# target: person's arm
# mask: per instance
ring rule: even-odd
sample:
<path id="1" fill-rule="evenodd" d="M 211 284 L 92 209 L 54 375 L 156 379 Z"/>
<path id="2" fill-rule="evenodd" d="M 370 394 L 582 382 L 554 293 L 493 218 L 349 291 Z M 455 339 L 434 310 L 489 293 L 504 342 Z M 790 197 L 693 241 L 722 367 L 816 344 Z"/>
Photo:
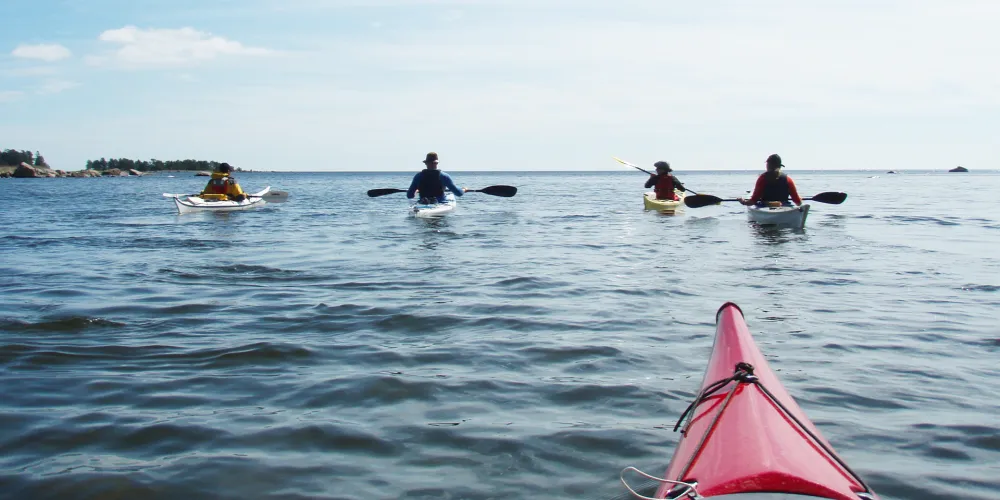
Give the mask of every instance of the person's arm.
<path id="1" fill-rule="evenodd" d="M 409 199 L 413 199 L 415 197 L 415 193 L 419 186 L 422 172 L 418 172 L 413 178 L 409 187 L 407 191 L 406 197 Z"/>
<path id="2" fill-rule="evenodd" d="M 453 193 L 458 196 L 464 196 L 464 190 L 456 186 L 453 181 L 451 177 L 446 173 L 443 172 L 440 174 L 441 178 L 442 184 L 447 188 Z"/>
<path id="3" fill-rule="evenodd" d="M 673 182 L 675 190 L 678 190 L 682 192 L 688 191 L 687 190 L 681 182 L 675 177 L 677 176 L 672 176 L 673 178 Z"/>
<path id="4" fill-rule="evenodd" d="M 753 192 L 750 199 L 743 202 L 744 205 L 751 205 L 755 204 L 760 201 L 763 195 L 764 189 L 766 184 L 766 180 L 763 174 L 758 177 Z"/>
<path id="5" fill-rule="evenodd" d="M 796 186 L 795 185 L 791 178 L 786 175 L 789 191 L 791 197 L 793 201 L 797 206 L 801 206 L 802 200 L 800 196 L 797 192 Z"/>
<path id="6" fill-rule="evenodd" d="M 245 194 L 238 183 L 235 178 L 230 178 L 227 195 L 231 197 L 236 196 L 244 195 Z"/>
<path id="7" fill-rule="evenodd" d="M 657 183 L 658 177 L 657 175 L 651 175 L 649 179 L 647 180 L 645 184 L 645 188 L 652 188 Z"/>

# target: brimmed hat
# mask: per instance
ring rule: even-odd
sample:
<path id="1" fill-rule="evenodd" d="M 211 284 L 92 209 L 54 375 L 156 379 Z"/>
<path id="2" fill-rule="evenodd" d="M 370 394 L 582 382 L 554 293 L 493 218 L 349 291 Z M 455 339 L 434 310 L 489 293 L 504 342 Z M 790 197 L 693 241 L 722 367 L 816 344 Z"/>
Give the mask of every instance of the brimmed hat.
<path id="1" fill-rule="evenodd" d="M 424 163 L 438 162 L 439 161 L 437 152 L 428 152 L 426 156 Z"/>
<path id="2" fill-rule="evenodd" d="M 672 170 L 668 162 L 662 161 L 657 161 L 654 165 L 654 166 L 658 171 L 663 170 L 661 171 L 671 172 Z"/>
<path id="3" fill-rule="evenodd" d="M 777 154 L 772 154 L 767 158 L 766 163 L 769 168 L 771 166 L 784 167 L 781 157 Z"/>

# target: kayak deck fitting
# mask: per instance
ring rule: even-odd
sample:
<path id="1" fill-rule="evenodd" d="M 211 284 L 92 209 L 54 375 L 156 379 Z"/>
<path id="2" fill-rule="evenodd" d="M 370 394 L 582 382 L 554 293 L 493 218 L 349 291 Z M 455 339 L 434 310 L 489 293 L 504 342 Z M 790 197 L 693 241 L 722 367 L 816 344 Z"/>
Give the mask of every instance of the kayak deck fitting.
<path id="1" fill-rule="evenodd" d="M 681 416 L 675 427 L 682 436 L 664 477 L 658 478 L 630 467 L 623 470 L 621 480 L 635 498 L 716 498 L 730 500 L 798 500 L 815 499 L 848 500 L 873 500 L 879 498 L 836 453 L 783 387 L 754 342 L 739 307 L 732 303 L 725 303 L 717 313 L 717 331 L 711 358 L 698 396 Z M 624 478 L 626 472 L 636 473 L 659 484 L 653 497 L 644 496 L 633 489 Z"/>

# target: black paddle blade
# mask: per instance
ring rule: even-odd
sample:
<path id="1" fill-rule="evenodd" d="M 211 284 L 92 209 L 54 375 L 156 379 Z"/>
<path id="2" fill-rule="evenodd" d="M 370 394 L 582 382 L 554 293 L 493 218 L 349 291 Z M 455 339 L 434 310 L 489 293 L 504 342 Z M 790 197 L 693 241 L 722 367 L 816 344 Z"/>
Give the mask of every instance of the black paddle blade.
<path id="1" fill-rule="evenodd" d="M 478 190 L 472 190 L 472 192 L 481 192 L 485 194 L 502 197 L 513 197 L 517 192 L 517 188 L 513 186 L 503 185 L 494 185 Z"/>
<path id="2" fill-rule="evenodd" d="M 698 208 L 710 205 L 718 204 L 725 200 L 715 196 L 700 194 L 696 194 L 691 196 L 685 196 L 684 201 L 685 205 L 691 208 Z"/>
<path id="3" fill-rule="evenodd" d="M 847 194 L 842 192 L 824 192 L 816 195 L 810 198 L 813 201 L 830 204 L 840 204 L 844 202 L 847 198 Z"/>
<path id="4" fill-rule="evenodd" d="M 370 197 L 376 197 L 402 192 L 406 192 L 406 190 L 390 188 L 384 188 L 380 189 L 373 189 L 368 191 L 367 194 Z"/>

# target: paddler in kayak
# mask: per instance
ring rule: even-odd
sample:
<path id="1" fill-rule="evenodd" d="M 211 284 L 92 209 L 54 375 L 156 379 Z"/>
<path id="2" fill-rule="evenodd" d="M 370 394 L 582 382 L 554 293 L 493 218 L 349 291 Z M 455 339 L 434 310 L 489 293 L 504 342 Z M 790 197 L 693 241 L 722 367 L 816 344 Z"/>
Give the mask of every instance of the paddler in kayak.
<path id="1" fill-rule="evenodd" d="M 232 172 L 232 167 L 227 163 L 222 163 L 217 167 L 215 172 L 212 173 L 211 178 L 201 194 L 202 199 L 211 199 L 241 201 L 245 199 L 246 195 L 234 177 L 231 176 Z"/>
<path id="2" fill-rule="evenodd" d="M 428 152 L 424 161 L 426 168 L 415 175 L 407 192 L 407 199 L 414 199 L 416 190 L 420 192 L 420 204 L 446 203 L 444 188 L 446 188 L 457 196 L 462 196 L 468 188 L 458 188 L 447 173 L 438 170 L 438 154 L 434 152 Z"/>
<path id="3" fill-rule="evenodd" d="M 682 183 L 672 174 L 672 170 L 669 164 L 664 161 L 657 161 L 654 165 L 657 173 L 650 176 L 645 184 L 645 188 L 655 187 L 656 198 L 659 200 L 671 200 L 676 201 L 679 199 L 675 192 L 677 190 L 684 192 L 686 190 Z"/>
<path id="4" fill-rule="evenodd" d="M 761 174 L 757 180 L 752 195 L 750 199 L 738 198 L 739 202 L 745 205 L 769 205 L 773 203 L 779 203 L 783 205 L 791 205 L 789 198 L 798 206 L 802 206 L 802 200 L 798 193 L 794 183 L 790 177 L 779 170 L 784 166 L 779 155 L 773 154 L 766 159 L 766 172 Z"/>

